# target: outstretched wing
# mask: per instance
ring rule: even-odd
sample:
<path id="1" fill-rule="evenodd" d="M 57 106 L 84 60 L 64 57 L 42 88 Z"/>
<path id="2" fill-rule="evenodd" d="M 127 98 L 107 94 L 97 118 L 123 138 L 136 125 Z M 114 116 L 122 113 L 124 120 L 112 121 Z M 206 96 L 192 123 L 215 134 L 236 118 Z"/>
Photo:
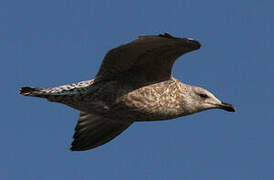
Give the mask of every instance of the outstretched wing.
<path id="1" fill-rule="evenodd" d="M 134 82 L 157 82 L 166 80 L 170 79 L 171 75 L 172 67 L 176 59 L 180 56 L 188 52 L 199 49 L 201 45 L 199 42 L 192 39 L 174 37 L 166 33 L 157 36 L 151 35 L 145 35 L 139 36 L 137 40 L 128 43 L 120 46 L 109 51 L 105 56 L 101 66 L 97 75 L 95 81 L 96 82 L 104 80 L 118 79 L 124 79 L 125 78 L 130 79 Z"/>
<path id="2" fill-rule="evenodd" d="M 71 149 L 73 151 L 82 151 L 91 149 L 99 146 L 104 144 L 108 142 L 117 136 L 132 124 L 133 123 L 119 123 L 119 122 L 104 118 L 100 116 L 84 112 L 80 112 L 80 117 L 77 124 L 75 128 L 74 141 L 72 142 Z"/>

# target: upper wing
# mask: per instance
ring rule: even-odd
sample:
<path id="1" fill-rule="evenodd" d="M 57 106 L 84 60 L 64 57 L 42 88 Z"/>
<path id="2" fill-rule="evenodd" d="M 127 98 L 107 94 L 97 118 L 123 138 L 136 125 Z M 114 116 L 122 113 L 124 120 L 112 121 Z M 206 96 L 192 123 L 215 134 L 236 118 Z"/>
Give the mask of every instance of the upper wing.
<path id="1" fill-rule="evenodd" d="M 139 36 L 137 40 L 128 43 L 120 46 L 109 51 L 105 56 L 101 66 L 97 75 L 95 81 L 96 82 L 103 80 L 118 79 L 123 79 L 125 78 L 130 79 L 135 82 L 157 82 L 165 80 L 170 79 L 171 75 L 172 67 L 176 59 L 180 56 L 188 52 L 199 49 L 201 45 L 199 42 L 191 39 L 183 38 L 176 38 L 166 33 L 157 36 L 151 35 L 145 35 Z"/>
<path id="2" fill-rule="evenodd" d="M 82 151 L 91 149 L 99 146 L 104 144 L 108 142 L 117 136 L 132 124 L 133 123 L 121 123 L 114 121 L 113 120 L 104 118 L 100 116 L 88 113 L 82 112 L 80 112 L 80 117 L 77 124 L 75 128 L 74 141 L 72 142 L 71 149 L 73 151 Z"/>

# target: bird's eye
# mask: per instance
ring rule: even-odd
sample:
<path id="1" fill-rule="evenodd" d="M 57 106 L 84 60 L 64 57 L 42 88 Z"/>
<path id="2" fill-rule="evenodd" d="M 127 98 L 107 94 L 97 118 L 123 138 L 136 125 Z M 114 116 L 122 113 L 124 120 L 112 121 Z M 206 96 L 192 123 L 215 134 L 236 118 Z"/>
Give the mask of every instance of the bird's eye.
<path id="1" fill-rule="evenodd" d="M 208 98 L 208 95 L 204 94 L 200 94 L 198 95 L 202 98 Z"/>

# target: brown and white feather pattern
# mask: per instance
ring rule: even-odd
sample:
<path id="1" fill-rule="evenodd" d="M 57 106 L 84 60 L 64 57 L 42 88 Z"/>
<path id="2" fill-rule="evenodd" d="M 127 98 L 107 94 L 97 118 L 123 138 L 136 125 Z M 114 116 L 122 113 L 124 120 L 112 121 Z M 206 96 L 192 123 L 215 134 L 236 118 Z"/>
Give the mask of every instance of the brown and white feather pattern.
<path id="1" fill-rule="evenodd" d="M 42 88 L 22 87 L 20 90 L 20 94 L 24 96 L 28 96 L 44 98 L 48 99 L 49 101 L 62 103 L 70 106 L 77 109 L 81 110 L 80 106 L 82 106 L 81 102 L 85 96 L 88 91 L 90 86 L 93 84 L 94 80 L 86 80 L 88 81 L 83 81 L 66 85 L 64 85 L 52 88 Z"/>
<path id="2" fill-rule="evenodd" d="M 125 121 L 145 121 L 162 120 L 174 118 L 179 116 L 183 114 L 184 110 L 181 106 L 183 97 L 184 95 L 181 91 L 181 82 L 180 82 L 174 78 L 170 79 L 170 80 L 158 83 L 151 84 L 134 90 L 132 89 L 121 88 L 115 87 L 116 91 L 115 90 L 113 96 L 117 95 L 114 102 L 110 105 L 108 110 L 104 112 L 104 116 L 109 118 L 114 117 L 118 120 Z M 128 112 L 126 113 L 120 113 L 122 112 Z"/>
<path id="3" fill-rule="evenodd" d="M 93 80 L 89 80 L 87 81 L 82 81 L 77 83 L 67 84 L 69 85 L 64 85 L 52 88 L 38 88 L 26 87 L 22 87 L 20 90 L 20 94 L 24 96 L 32 96 L 37 97 L 48 98 L 52 96 L 54 97 L 59 96 L 63 96 L 63 97 L 67 95 L 70 96 L 75 95 L 82 94 L 86 92 L 89 86 L 93 84 Z"/>
<path id="4" fill-rule="evenodd" d="M 235 111 L 234 107 L 227 103 L 223 103 L 212 94 L 203 89 L 184 84 L 172 77 L 171 73 L 174 62 L 183 54 L 199 49 L 202 45 L 196 40 L 185 38 L 176 38 L 166 33 L 157 36 L 151 35 L 140 36 L 138 39 L 122 45 L 109 51 L 105 56 L 95 80 L 84 81 L 77 83 L 51 88 L 40 88 L 24 87 L 20 89 L 20 94 L 27 96 L 31 96 L 45 98 L 50 101 L 62 103 L 81 111 L 79 119 L 75 129 L 74 140 L 72 144 L 71 150 L 75 151 L 79 151 L 91 149 L 106 143 L 121 133 L 135 121 L 147 121 L 166 120 L 212 108 L 222 108 L 229 111 Z"/>

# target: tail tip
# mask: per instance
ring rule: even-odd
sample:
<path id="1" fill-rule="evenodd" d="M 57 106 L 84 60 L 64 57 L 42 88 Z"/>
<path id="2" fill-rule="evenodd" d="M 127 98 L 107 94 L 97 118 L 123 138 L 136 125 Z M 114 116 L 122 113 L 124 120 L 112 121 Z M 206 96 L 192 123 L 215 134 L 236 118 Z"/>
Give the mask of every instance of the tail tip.
<path id="1" fill-rule="evenodd" d="M 33 94 L 31 93 L 38 90 L 38 88 L 26 87 L 22 87 L 21 89 L 20 87 L 19 94 L 20 94 L 24 96 L 27 96 Z"/>

